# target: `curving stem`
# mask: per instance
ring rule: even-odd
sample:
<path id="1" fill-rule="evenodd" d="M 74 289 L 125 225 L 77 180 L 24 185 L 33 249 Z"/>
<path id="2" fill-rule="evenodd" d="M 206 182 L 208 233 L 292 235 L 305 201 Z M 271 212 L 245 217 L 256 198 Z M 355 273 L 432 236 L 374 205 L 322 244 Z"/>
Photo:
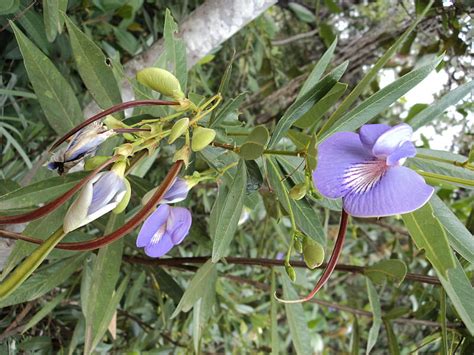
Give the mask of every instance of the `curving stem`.
<path id="1" fill-rule="evenodd" d="M 118 156 L 114 156 L 92 171 L 89 175 L 84 178 L 77 184 L 65 193 L 52 201 L 32 211 L 21 214 L 8 216 L 0 216 L 0 224 L 17 224 L 26 222 L 37 219 L 45 215 L 50 213 L 62 205 L 74 195 L 78 191 L 101 171 L 114 162 L 120 157 Z"/>
<path id="2" fill-rule="evenodd" d="M 345 238 L 347 227 L 348 219 L 348 215 L 343 208 L 341 217 L 339 230 L 335 244 L 334 248 L 331 255 L 326 267 L 317 283 L 311 292 L 305 297 L 301 299 L 291 300 L 286 300 L 278 298 L 275 293 L 274 297 L 280 302 L 289 304 L 306 302 L 312 299 L 317 292 L 325 285 L 333 272 L 336 266 L 341 253 Z"/>
<path id="3" fill-rule="evenodd" d="M 179 105 L 179 102 L 174 101 L 158 100 L 134 100 L 121 103 L 113 106 L 108 109 L 101 112 L 91 117 L 75 127 L 68 132 L 54 143 L 48 151 L 52 151 L 69 138 L 83 128 L 96 121 L 110 114 L 121 111 L 131 107 L 153 105 L 164 106 L 162 105 L 174 106 Z"/>
<path id="4" fill-rule="evenodd" d="M 165 178 L 157 190 L 146 204 L 142 208 L 139 212 L 132 217 L 126 224 L 109 234 L 93 240 L 80 242 L 58 243 L 55 248 L 66 250 L 81 251 L 94 250 L 111 243 L 116 240 L 122 237 L 131 231 L 150 215 L 155 210 L 156 206 L 166 193 L 173 183 L 180 171 L 183 165 L 183 161 L 179 160 L 173 164 Z M 28 237 L 21 234 L 2 230 L 0 230 L 0 236 L 10 239 L 17 239 L 37 244 L 41 244 L 45 242 L 39 239 Z"/>

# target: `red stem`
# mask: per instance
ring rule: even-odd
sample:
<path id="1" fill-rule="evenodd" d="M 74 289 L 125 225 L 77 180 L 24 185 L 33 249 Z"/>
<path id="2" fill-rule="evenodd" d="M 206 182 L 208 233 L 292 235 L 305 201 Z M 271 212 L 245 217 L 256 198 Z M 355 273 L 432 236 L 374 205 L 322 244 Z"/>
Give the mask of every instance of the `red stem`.
<path id="1" fill-rule="evenodd" d="M 17 224 L 26 222 L 37 219 L 53 211 L 62 205 L 74 195 L 78 191 L 101 171 L 108 166 L 117 160 L 119 156 L 115 156 L 110 159 L 98 167 L 90 174 L 84 178 L 77 184 L 72 188 L 62 195 L 50 202 L 41 207 L 29 212 L 17 215 L 5 216 L 0 216 L 0 224 Z"/>
<path id="2" fill-rule="evenodd" d="M 137 106 L 158 105 L 179 105 L 179 103 L 175 101 L 155 100 L 134 100 L 115 105 L 91 117 L 72 129 L 68 132 L 62 137 L 53 144 L 49 151 L 51 151 L 55 149 L 67 139 L 80 130 L 93 122 L 98 120 L 110 114 L 120 111 L 122 111 L 128 108 Z"/>
<path id="3" fill-rule="evenodd" d="M 64 243 L 60 243 L 55 247 L 64 250 L 84 251 L 97 249 L 111 243 L 125 235 L 131 231 L 151 214 L 155 210 L 156 206 L 171 186 L 177 176 L 183 165 L 183 161 L 180 160 L 174 163 L 163 181 L 146 205 L 125 224 L 123 226 L 111 233 L 90 241 Z M 17 239 L 38 244 L 45 242 L 39 239 L 28 237 L 21 234 L 0 230 L 0 236 L 1 236 L 11 239 Z"/>

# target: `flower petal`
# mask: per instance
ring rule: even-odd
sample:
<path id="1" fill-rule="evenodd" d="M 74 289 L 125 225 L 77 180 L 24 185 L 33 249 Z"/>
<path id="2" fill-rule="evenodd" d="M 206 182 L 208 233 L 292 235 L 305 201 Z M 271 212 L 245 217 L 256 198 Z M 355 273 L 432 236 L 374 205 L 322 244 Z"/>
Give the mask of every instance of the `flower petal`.
<path id="1" fill-rule="evenodd" d="M 167 221 L 169 214 L 170 206 L 166 205 L 160 205 L 145 221 L 138 235 L 136 243 L 136 247 L 144 247 L 149 244 L 150 241 L 155 234 Z"/>
<path id="2" fill-rule="evenodd" d="M 346 170 L 353 165 L 374 159 L 372 155 L 364 148 L 357 134 L 350 132 L 338 132 L 328 138 L 319 145 L 318 150 L 318 162 L 317 167 L 313 173 L 313 182 L 322 195 L 329 198 L 337 198 L 341 197 L 345 194 L 346 189 L 342 184 Z"/>
<path id="3" fill-rule="evenodd" d="M 118 176 L 115 172 L 109 171 L 104 173 L 97 182 L 93 185 L 93 195 L 92 200 L 90 206 L 88 210 L 88 216 L 93 214 L 107 205 L 115 198 L 117 194 L 126 190 L 126 187 L 122 177 Z"/>
<path id="4" fill-rule="evenodd" d="M 181 207 L 171 207 L 170 213 L 167 224 L 166 230 L 169 234 L 174 245 L 180 244 L 188 234 L 192 223 L 192 217 L 190 212 L 188 209 Z"/>
<path id="5" fill-rule="evenodd" d="M 371 151 L 375 143 L 380 136 L 391 128 L 391 127 L 385 124 L 368 124 L 362 126 L 359 131 L 359 136 L 360 140 L 364 146 L 370 151 Z"/>
<path id="6" fill-rule="evenodd" d="M 403 123 L 395 126 L 381 135 L 376 141 L 372 149 L 372 154 L 380 158 L 385 158 L 391 154 L 400 146 L 406 141 L 410 141 L 412 136 L 413 130 L 409 125 Z"/>
<path id="7" fill-rule="evenodd" d="M 164 255 L 170 251 L 173 247 L 174 245 L 172 242 L 169 234 L 165 232 L 161 238 L 155 243 L 150 243 L 146 246 L 144 250 L 146 254 L 147 255 L 155 258 L 160 257 Z"/>
<path id="8" fill-rule="evenodd" d="M 187 183 L 184 179 L 180 178 L 177 178 L 173 184 L 160 201 L 160 203 L 174 203 L 182 201 L 187 197 L 189 191 L 189 187 Z"/>
<path id="9" fill-rule="evenodd" d="M 63 224 L 63 228 L 66 233 L 68 233 L 86 224 L 87 224 L 86 218 L 88 209 L 92 200 L 93 192 L 93 183 L 104 173 L 99 173 L 90 181 L 84 186 L 80 194 L 76 200 L 72 203 L 67 212 L 64 218 Z"/>
<path id="10" fill-rule="evenodd" d="M 430 198 L 434 192 L 434 188 L 426 184 L 423 178 L 411 169 L 401 166 L 394 166 L 389 168 L 375 186 L 368 191 L 363 193 L 350 193 L 345 196 L 343 200 L 344 209 L 350 214 L 356 217 L 379 217 L 406 213 L 411 212 L 423 206 Z"/>
<path id="11" fill-rule="evenodd" d="M 392 153 L 388 156 L 386 161 L 387 165 L 402 165 L 405 159 L 405 158 L 412 157 L 413 157 L 417 154 L 416 149 L 414 145 L 411 141 L 406 141 Z"/>

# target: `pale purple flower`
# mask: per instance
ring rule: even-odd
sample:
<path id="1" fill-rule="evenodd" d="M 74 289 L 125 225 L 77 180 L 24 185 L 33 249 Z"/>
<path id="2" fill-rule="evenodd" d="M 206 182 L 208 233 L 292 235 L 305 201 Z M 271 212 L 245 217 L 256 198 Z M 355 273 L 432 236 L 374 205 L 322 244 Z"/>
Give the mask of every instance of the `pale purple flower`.
<path id="1" fill-rule="evenodd" d="M 115 133 L 111 130 L 107 130 L 100 122 L 95 122 L 90 125 L 82 129 L 75 134 L 66 148 L 61 149 L 55 154 L 47 165 L 50 170 L 58 170 L 59 173 L 76 171 L 78 166 L 81 167 L 84 157 L 94 154 L 100 144 Z"/>
<path id="2" fill-rule="evenodd" d="M 139 233 L 136 243 L 137 247 L 144 247 L 145 253 L 151 257 L 160 257 L 166 254 L 176 245 L 180 244 L 188 234 L 192 223 L 192 219 L 190 211 L 182 207 L 172 207 L 163 203 L 146 219 Z"/>
<path id="3" fill-rule="evenodd" d="M 189 192 L 192 186 L 188 180 L 177 177 L 171 186 L 160 201 L 159 200 L 159 204 L 170 204 L 180 202 L 186 199 Z M 158 187 L 156 187 L 145 194 L 142 200 L 142 204 L 146 204 L 153 195 L 157 191 Z"/>
<path id="4" fill-rule="evenodd" d="M 123 176 L 121 176 L 114 171 L 108 171 L 97 174 L 92 180 L 88 182 L 82 190 L 79 196 L 70 207 L 65 215 L 63 228 L 65 232 L 69 232 L 89 223 L 114 209 L 122 200 L 126 194 L 127 188 Z"/>
<path id="5" fill-rule="evenodd" d="M 411 212 L 423 206 L 430 198 L 434 192 L 434 188 L 426 184 L 423 178 L 414 171 L 402 165 L 407 157 L 414 157 L 416 153 L 415 145 L 410 141 L 413 132 L 411 127 L 405 123 L 393 127 L 383 124 L 369 124 L 361 127 L 359 134 L 348 132 L 335 133 L 320 144 L 318 148 L 318 164 L 316 169 L 313 173 L 313 182 L 322 195 L 328 198 L 342 198 L 345 211 L 351 215 L 358 217 L 376 217 L 400 214 Z"/>

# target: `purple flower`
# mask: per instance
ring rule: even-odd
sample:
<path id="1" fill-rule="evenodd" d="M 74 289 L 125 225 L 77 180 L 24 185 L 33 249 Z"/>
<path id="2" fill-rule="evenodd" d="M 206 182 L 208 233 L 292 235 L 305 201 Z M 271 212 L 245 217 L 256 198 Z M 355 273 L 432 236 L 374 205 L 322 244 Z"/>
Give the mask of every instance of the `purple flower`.
<path id="1" fill-rule="evenodd" d="M 69 232 L 87 224 L 116 208 L 126 194 L 127 188 L 123 177 L 113 171 L 101 172 L 85 185 L 79 196 L 70 207 L 65 216 L 63 228 L 65 232 Z"/>
<path id="2" fill-rule="evenodd" d="M 172 185 L 159 202 L 159 204 L 170 204 L 180 202 L 186 199 L 189 191 L 193 185 L 187 180 L 179 177 L 175 179 Z M 142 200 L 142 204 L 146 204 L 153 194 L 157 191 L 158 187 L 156 187 L 146 193 Z"/>
<path id="3" fill-rule="evenodd" d="M 139 233 L 136 243 L 137 247 L 144 247 L 145 253 L 151 257 L 161 257 L 167 253 L 176 245 L 180 244 L 188 234 L 192 223 L 192 219 L 190 211 L 182 207 L 174 207 L 164 204 L 158 207 L 147 219 L 144 223 Z"/>
<path id="4" fill-rule="evenodd" d="M 316 169 L 313 173 L 313 182 L 322 195 L 328 198 L 342 198 L 345 211 L 350 214 L 357 217 L 379 217 L 406 213 L 416 210 L 425 204 L 434 192 L 434 188 L 426 184 L 423 178 L 411 169 L 401 166 L 408 157 L 415 157 L 416 149 L 410 140 L 413 132 L 411 127 L 406 124 L 400 124 L 393 127 L 383 124 L 372 124 L 362 126 L 359 133 L 345 132 L 336 133 L 320 144 L 318 150 L 318 164 Z"/>
<path id="5" fill-rule="evenodd" d="M 95 122 L 84 128 L 75 134 L 66 148 L 58 151 L 47 165 L 50 170 L 58 170 L 59 174 L 70 171 L 81 170 L 76 167 L 82 167 L 81 165 L 83 158 L 89 155 L 94 154 L 100 144 L 115 133 L 111 130 L 107 130 L 100 122 Z"/>

